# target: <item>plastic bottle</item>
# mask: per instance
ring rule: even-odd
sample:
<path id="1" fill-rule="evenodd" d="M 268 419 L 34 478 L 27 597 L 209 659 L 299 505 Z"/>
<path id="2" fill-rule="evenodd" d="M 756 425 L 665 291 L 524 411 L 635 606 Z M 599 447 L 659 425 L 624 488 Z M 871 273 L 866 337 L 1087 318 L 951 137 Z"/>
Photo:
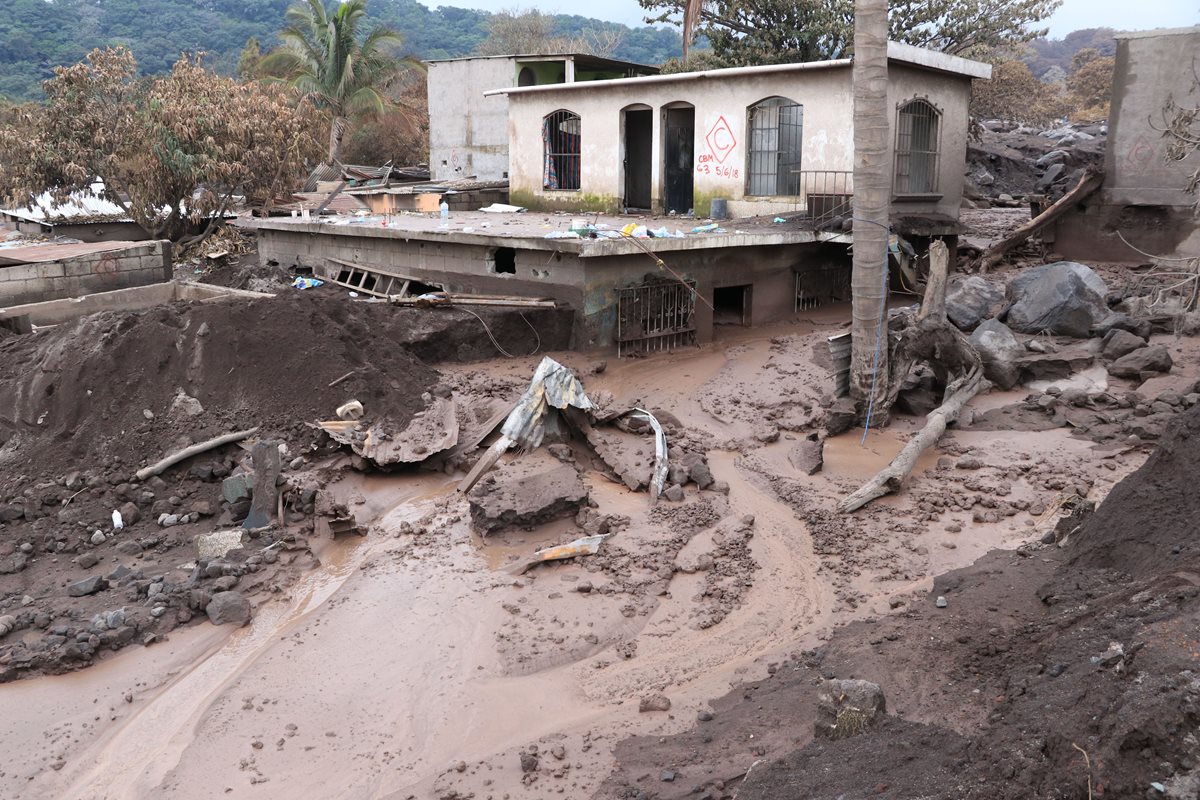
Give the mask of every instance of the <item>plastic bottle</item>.
<path id="1" fill-rule="evenodd" d="M 443 221 L 449 220 L 449 207 L 447 202 L 443 201 L 440 205 L 440 216 Z"/>

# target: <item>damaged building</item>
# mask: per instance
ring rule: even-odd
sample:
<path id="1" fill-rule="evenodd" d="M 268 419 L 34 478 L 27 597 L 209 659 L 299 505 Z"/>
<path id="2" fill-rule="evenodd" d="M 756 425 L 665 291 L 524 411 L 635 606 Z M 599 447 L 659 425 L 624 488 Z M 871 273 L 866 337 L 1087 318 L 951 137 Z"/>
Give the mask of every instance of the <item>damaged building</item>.
<path id="1" fill-rule="evenodd" d="M 616 347 L 623 354 L 710 342 L 717 324 L 754 325 L 784 318 L 800 310 L 849 299 L 853 133 L 850 59 L 828 61 L 520 86 L 519 62 L 506 63 L 512 86 L 481 92 L 453 113 L 475 120 L 478 108 L 507 97 L 507 159 L 511 202 L 525 213 L 456 212 L 446 221 L 432 215 L 361 215 L 353 217 L 254 220 L 262 262 L 300 268 L 364 294 L 389 297 L 427 292 L 548 298 L 575 311 L 574 343 L 580 347 Z M 971 80 L 990 77 L 989 65 L 906 45 L 889 44 L 889 101 L 892 111 L 894 230 L 921 250 L 930 237 L 956 237 L 963 184 Z M 439 141 L 440 110 L 432 109 L 433 142 Z"/>
<path id="2" fill-rule="evenodd" d="M 1166 158 L 1169 139 L 1163 135 L 1165 106 L 1171 98 L 1185 105 L 1200 89 L 1193 58 L 1200 49 L 1200 26 L 1188 28 L 1115 34 L 1116 50 L 1103 185 L 1100 190 L 1059 220 L 1051 240 L 1056 251 L 1071 259 L 1110 261 L 1137 260 L 1145 253 L 1170 257 L 1192 255 L 1200 250 L 1200 229 L 1192 209 L 1196 198 L 1187 192 L 1191 170 L 1183 163 Z"/>

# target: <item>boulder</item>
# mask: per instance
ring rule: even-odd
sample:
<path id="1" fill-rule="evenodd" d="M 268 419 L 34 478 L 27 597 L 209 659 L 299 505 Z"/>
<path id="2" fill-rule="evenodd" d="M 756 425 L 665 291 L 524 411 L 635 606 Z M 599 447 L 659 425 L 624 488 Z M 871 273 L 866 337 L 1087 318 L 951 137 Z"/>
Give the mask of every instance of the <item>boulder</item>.
<path id="1" fill-rule="evenodd" d="M 879 685 L 863 680 L 841 679 L 831 679 L 823 682 L 818 693 L 817 719 L 814 725 L 814 733 L 819 738 L 839 739 L 857 735 L 882 720 L 886 713 L 885 697 Z"/>
<path id="2" fill-rule="evenodd" d="M 141 511 L 135 503 L 131 502 L 125 502 L 118 510 L 121 516 L 124 527 L 128 527 L 134 525 L 141 520 Z"/>
<path id="3" fill-rule="evenodd" d="M 1143 380 L 1156 374 L 1169 372 L 1173 365 L 1173 360 L 1167 348 L 1161 345 L 1154 345 L 1141 348 L 1122 356 L 1108 366 L 1108 372 L 1115 377 L 1125 378 L 1133 380 Z"/>
<path id="4" fill-rule="evenodd" d="M 239 592 L 233 591 L 224 591 L 214 594 L 205 609 L 210 621 L 216 625 L 230 624 L 241 626 L 247 624 L 251 617 L 251 606 L 247 598 Z"/>
<path id="5" fill-rule="evenodd" d="M 1111 328 L 1101 341 L 1101 354 L 1103 358 L 1114 361 L 1134 351 L 1147 346 L 1147 341 L 1131 332 L 1118 328 Z"/>
<path id="6" fill-rule="evenodd" d="M 1002 390 L 1010 389 L 1017 384 L 1020 373 L 1019 361 L 1025 353 L 1024 348 L 1005 324 L 995 319 L 989 319 L 980 324 L 971 335 L 970 342 L 980 354 L 986 378 Z"/>
<path id="7" fill-rule="evenodd" d="M 18 551 L 0 559 L 0 574 L 15 574 L 25 569 L 28 563 L 28 558 L 26 554 Z"/>
<path id="8" fill-rule="evenodd" d="M 854 401 L 849 397 L 843 397 L 836 400 L 828 410 L 825 423 L 827 433 L 831 436 L 835 436 L 850 430 L 857 422 L 858 416 Z"/>
<path id="9" fill-rule="evenodd" d="M 1088 337 L 1092 330 L 1110 316 L 1105 302 L 1107 288 L 1102 279 L 1086 265 L 1064 261 L 1032 268 L 1020 274 L 1008 284 L 1007 295 L 1012 304 L 1008 310 L 1006 321 L 1010 328 L 1018 332 L 1033 334 L 1044 333 L 1082 338 Z"/>
<path id="10" fill-rule="evenodd" d="M 98 575 L 94 575 L 71 584 L 67 588 L 68 595 L 72 597 L 80 597 L 94 594 L 105 587 L 106 583 L 102 577 Z"/>
<path id="11" fill-rule="evenodd" d="M 997 286 L 978 276 L 971 276 L 959 281 L 952 282 L 948 288 L 946 299 L 946 311 L 948 319 L 957 327 L 966 331 L 972 330 L 985 318 L 991 315 L 992 310 L 1004 301 L 1004 290 Z"/>

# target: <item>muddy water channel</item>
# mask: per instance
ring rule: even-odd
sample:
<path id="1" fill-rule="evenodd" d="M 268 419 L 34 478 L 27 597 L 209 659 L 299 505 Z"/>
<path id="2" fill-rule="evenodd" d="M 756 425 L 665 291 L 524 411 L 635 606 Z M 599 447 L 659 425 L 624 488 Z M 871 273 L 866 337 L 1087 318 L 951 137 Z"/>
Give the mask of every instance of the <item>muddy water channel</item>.
<path id="1" fill-rule="evenodd" d="M 150 648 L 131 648 L 81 673 L 0 686 L 0 798 L 422 798 L 474 792 L 476 797 L 588 797 L 610 771 L 614 744 L 628 735 L 672 733 L 690 724 L 698 709 L 742 680 L 760 678 L 779 655 L 819 643 L 838 622 L 889 610 L 889 599 L 926 590 L 934 572 L 965 564 L 987 549 L 1037 535 L 1037 522 L 1014 516 L 975 525 L 968 511 L 927 525 L 912 511 L 913 498 L 898 497 L 855 519 L 842 538 L 856 537 L 852 559 L 809 530 L 840 497 L 891 459 L 914 427 L 903 422 L 862 442 L 853 433 L 827 443 L 825 472 L 809 477 L 791 466 L 788 451 L 803 434 L 782 425 L 814 409 L 827 378 L 812 356 L 829 331 L 815 323 L 748 335 L 693 353 L 615 364 L 584 383 L 671 413 L 713 444 L 708 463 L 729 494 L 695 491 L 675 509 L 703 507 L 704 514 L 653 517 L 645 493 L 632 493 L 591 471 L 585 475 L 598 511 L 630 518 L 604 547 L 632 554 L 653 550 L 672 537 L 665 589 L 648 592 L 621 560 L 551 564 L 515 578 L 501 567 L 539 547 L 575 535 L 570 521 L 482 539 L 469 528 L 466 502 L 446 475 L 349 476 L 332 489 L 369 525 L 369 535 L 313 544 L 321 565 L 261 608 L 242 630 L 195 625 Z M 1000 465 L 1022 458 L 1058 459 L 1063 468 L 1084 469 L 1089 454 L 1058 432 L 1025 437 L 959 433 L 959 438 Z M 695 567 L 745 531 L 753 537 L 725 578 Z M 698 622 L 706 591 L 737 585 L 718 625 Z M 501 378 L 530 375 L 533 359 L 471 366 Z M 662 693 L 671 699 L 670 712 L 638 713 L 641 697 Z M 542 767 L 525 774 L 519 750 L 538 746 Z M 940 457 L 931 451 L 916 470 L 918 486 Z M 767 416 L 779 422 L 770 436 L 759 433 Z M 1021 484 L 1004 491 L 1032 496 L 1034 488 Z"/>

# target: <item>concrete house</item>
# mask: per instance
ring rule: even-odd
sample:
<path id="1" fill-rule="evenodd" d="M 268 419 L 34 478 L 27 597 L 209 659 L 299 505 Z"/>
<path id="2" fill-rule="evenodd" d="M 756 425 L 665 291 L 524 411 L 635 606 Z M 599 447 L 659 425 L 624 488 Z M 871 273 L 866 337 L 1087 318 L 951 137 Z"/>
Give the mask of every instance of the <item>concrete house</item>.
<path id="1" fill-rule="evenodd" d="M 581 54 L 470 57 L 427 62 L 428 105 L 430 116 L 430 168 L 433 181 L 448 181 L 471 178 L 482 181 L 506 180 L 509 172 L 507 123 L 508 103 L 503 96 L 485 97 L 482 92 L 493 89 L 605 80 L 658 73 L 658 68 Z"/>
<path id="2" fill-rule="evenodd" d="M 455 294 L 548 298 L 574 311 L 573 339 L 576 347 L 617 347 L 619 354 L 670 349 L 711 341 L 720 325 L 758 325 L 821 305 L 849 300 L 851 230 L 842 225 L 852 194 L 851 62 L 847 60 L 547 84 L 521 77 L 521 57 L 444 62 L 455 74 L 455 95 L 441 94 L 442 78 L 431 72 L 431 120 L 435 170 L 444 167 L 436 154 L 450 139 L 471 133 L 470 171 L 508 170 L 511 202 L 530 209 L 522 213 L 453 212 L 444 223 L 435 214 L 314 219 L 272 218 L 240 222 L 257 230 L 261 261 L 306 269 L 361 296 L 394 297 L 439 290 Z M 892 43 L 889 87 L 895 149 L 893 227 L 921 252 L 930 236 L 956 236 L 965 159 L 970 81 L 991 76 L 988 65 Z M 723 203 L 739 219 L 722 225 L 679 217 L 619 216 L 629 208 L 705 216 Z M 479 65 L 500 67 L 510 82 L 494 92 L 469 76 Z M 480 143 L 501 131 L 508 151 L 485 150 Z M 473 98 L 506 103 L 482 115 Z"/>
<path id="3" fill-rule="evenodd" d="M 572 211 L 644 209 L 659 213 L 711 215 L 715 200 L 735 217 L 817 210 L 852 195 L 853 126 L 850 58 L 833 60 L 595 81 L 587 83 L 520 86 L 484 91 L 487 97 L 508 97 L 509 182 L 511 203 L 535 209 Z M 889 99 L 894 150 L 894 202 L 896 215 L 929 217 L 950 224 L 957 219 L 963 186 L 971 79 L 990 78 L 991 66 L 899 43 L 889 43 Z"/>
<path id="4" fill-rule="evenodd" d="M 1069 258 L 1109 261 L 1141 259 L 1141 255 L 1122 241 L 1122 237 L 1139 250 L 1156 255 L 1185 257 L 1200 254 L 1200 225 L 1191 208 L 1198 198 L 1185 191 L 1193 164 L 1165 159 L 1168 142 L 1162 135 L 1164 105 L 1171 96 L 1184 107 L 1200 104 L 1200 89 L 1196 85 L 1197 55 L 1200 51 L 1200 27 L 1117 34 L 1112 96 L 1102 189 L 1058 222 L 1053 249 Z"/>

